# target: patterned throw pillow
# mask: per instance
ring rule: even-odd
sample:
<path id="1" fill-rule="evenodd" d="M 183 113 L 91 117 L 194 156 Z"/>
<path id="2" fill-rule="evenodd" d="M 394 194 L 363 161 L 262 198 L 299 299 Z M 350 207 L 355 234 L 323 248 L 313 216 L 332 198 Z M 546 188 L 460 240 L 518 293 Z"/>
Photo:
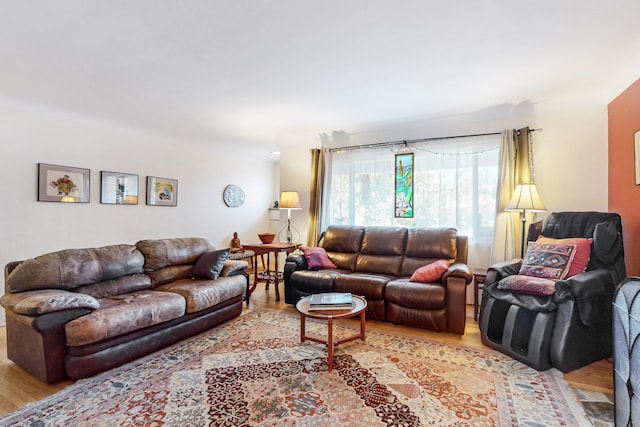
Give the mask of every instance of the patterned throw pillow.
<path id="1" fill-rule="evenodd" d="M 550 279 L 526 276 L 524 275 L 512 275 L 507 277 L 506 277 L 499 281 L 497 287 L 499 289 L 510 290 L 535 295 L 552 295 L 555 291 L 555 281 Z"/>
<path id="2" fill-rule="evenodd" d="M 541 236 L 537 239 L 537 243 L 554 243 L 561 244 L 576 245 L 576 253 L 568 272 L 565 278 L 568 278 L 586 271 L 590 259 L 592 238 L 573 238 L 555 239 Z"/>
<path id="3" fill-rule="evenodd" d="M 519 272 L 520 275 L 550 279 L 556 281 L 562 280 L 566 277 L 576 252 L 576 245 L 572 245 L 552 243 L 542 243 L 530 242 L 522 265 Z"/>
<path id="4" fill-rule="evenodd" d="M 413 273 L 410 279 L 411 282 L 416 282 L 429 283 L 439 281 L 444 273 L 446 272 L 451 263 L 450 261 L 446 260 L 439 260 L 426 265 L 419 268 Z"/>
<path id="5" fill-rule="evenodd" d="M 307 260 L 308 268 L 311 270 L 317 270 L 325 268 L 338 268 L 329 258 L 327 253 L 325 249 L 320 247 L 314 247 L 302 246 L 300 248 L 304 255 Z"/>

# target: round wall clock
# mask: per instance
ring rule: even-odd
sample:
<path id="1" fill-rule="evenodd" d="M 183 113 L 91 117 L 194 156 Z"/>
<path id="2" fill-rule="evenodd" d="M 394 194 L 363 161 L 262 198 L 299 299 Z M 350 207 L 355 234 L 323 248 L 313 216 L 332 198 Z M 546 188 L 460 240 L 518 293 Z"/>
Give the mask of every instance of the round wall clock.
<path id="1" fill-rule="evenodd" d="M 244 202 L 245 198 L 245 194 L 243 190 L 239 187 L 231 184 L 226 186 L 223 193 L 223 197 L 225 204 L 229 207 L 237 207 L 241 206 Z"/>

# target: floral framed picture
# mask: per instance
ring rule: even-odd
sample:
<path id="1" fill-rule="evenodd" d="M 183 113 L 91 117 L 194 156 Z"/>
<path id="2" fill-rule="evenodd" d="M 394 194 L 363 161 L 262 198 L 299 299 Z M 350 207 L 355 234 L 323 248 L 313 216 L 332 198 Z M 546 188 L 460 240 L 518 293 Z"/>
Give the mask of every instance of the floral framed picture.
<path id="1" fill-rule="evenodd" d="M 395 218 L 413 218 L 413 175 L 414 153 L 395 154 Z"/>
<path id="2" fill-rule="evenodd" d="M 147 176 L 147 205 L 166 206 L 177 206 L 178 184 L 178 180 L 174 179 Z"/>
<path id="3" fill-rule="evenodd" d="M 101 171 L 101 203 L 106 204 L 138 205 L 138 175 L 132 174 L 112 172 L 105 171 Z"/>
<path id="4" fill-rule="evenodd" d="M 38 201 L 59 202 L 88 203 L 90 200 L 90 169 L 55 165 L 42 163 L 38 163 Z"/>

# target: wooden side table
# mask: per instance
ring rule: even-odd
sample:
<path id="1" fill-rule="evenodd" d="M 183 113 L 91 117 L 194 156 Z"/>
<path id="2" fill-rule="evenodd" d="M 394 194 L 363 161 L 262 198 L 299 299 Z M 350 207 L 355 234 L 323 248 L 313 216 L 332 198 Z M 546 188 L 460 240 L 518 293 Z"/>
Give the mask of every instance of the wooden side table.
<path id="1" fill-rule="evenodd" d="M 476 321 L 478 320 L 479 306 L 479 291 L 482 291 L 484 288 L 484 284 L 486 277 L 487 273 L 487 269 L 483 268 L 477 268 L 473 270 L 474 294 L 474 320 Z"/>
<path id="2" fill-rule="evenodd" d="M 253 263 L 254 267 L 254 282 L 249 292 L 249 295 L 253 293 L 260 279 L 258 272 L 257 256 L 267 254 L 267 266 L 264 275 L 267 288 L 268 289 L 269 284 L 273 279 L 276 297 L 275 301 L 280 301 L 280 295 L 278 285 L 281 277 L 281 273 L 279 273 L 278 258 L 278 254 L 281 252 L 290 253 L 297 249 L 302 244 L 298 243 L 272 243 L 268 244 L 256 243 L 243 245 L 243 249 L 254 251 L 254 259 Z M 270 253 L 275 253 L 275 271 L 270 270 Z"/>
<path id="3" fill-rule="evenodd" d="M 367 302 L 365 298 L 357 295 L 352 295 L 352 308 L 349 310 L 336 310 L 314 311 L 309 310 L 311 297 L 309 296 L 303 298 L 297 302 L 296 308 L 300 315 L 300 337 L 302 343 L 306 340 L 327 345 L 328 351 L 328 371 L 332 371 L 333 365 L 333 353 L 334 347 L 340 344 L 352 341 L 359 339 L 365 342 L 365 327 Z M 334 340 L 333 333 L 333 320 L 335 319 L 355 317 L 359 315 L 360 321 L 360 333 L 340 340 Z M 310 336 L 306 334 L 306 317 L 328 320 L 328 331 L 326 339 Z"/>

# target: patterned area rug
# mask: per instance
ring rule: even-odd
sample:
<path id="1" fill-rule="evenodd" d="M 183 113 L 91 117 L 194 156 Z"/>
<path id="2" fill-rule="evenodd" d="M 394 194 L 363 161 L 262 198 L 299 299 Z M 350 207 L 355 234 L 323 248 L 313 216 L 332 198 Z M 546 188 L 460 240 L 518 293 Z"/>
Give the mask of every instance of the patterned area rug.
<path id="1" fill-rule="evenodd" d="M 173 426 L 428 426 L 565 426 L 590 425 L 580 405 L 558 371 L 537 372 L 499 353 L 369 331 L 364 342 L 358 340 L 337 346 L 333 371 L 327 372 L 326 346 L 299 341 L 299 317 L 257 309 L 210 331 L 147 357 L 89 379 L 76 382 L 54 395 L 1 418 L 0 425 L 43 426 L 114 426 L 118 425 Z M 307 333 L 326 334 L 326 323 L 307 320 Z M 333 325 L 338 337 L 354 334 L 353 323 Z"/>

